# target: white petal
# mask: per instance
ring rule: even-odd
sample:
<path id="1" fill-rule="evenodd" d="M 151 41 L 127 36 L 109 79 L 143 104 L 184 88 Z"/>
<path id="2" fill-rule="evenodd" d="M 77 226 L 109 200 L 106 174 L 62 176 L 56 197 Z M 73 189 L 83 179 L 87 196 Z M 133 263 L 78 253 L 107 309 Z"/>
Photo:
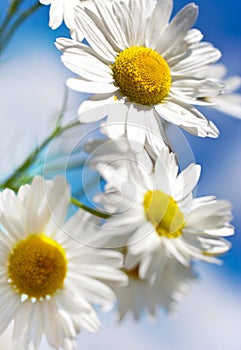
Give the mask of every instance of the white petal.
<path id="1" fill-rule="evenodd" d="M 124 50 L 127 46 L 128 48 L 128 43 L 125 35 L 122 28 L 119 24 L 114 14 L 113 10 L 107 3 L 105 4 L 102 2 L 98 2 L 97 0 L 96 5 L 100 19 L 109 35 L 108 39 L 115 48 L 118 53 L 120 50 Z M 113 3 L 113 7 L 115 7 L 115 3 Z M 96 25 L 96 17 L 94 21 Z"/>
<path id="2" fill-rule="evenodd" d="M 212 106 L 212 107 L 220 111 L 221 112 L 226 114 L 240 119 L 241 117 L 241 95 L 239 94 L 233 94 L 229 95 L 224 94 L 211 99 L 209 100 L 214 103 L 216 104 Z"/>
<path id="3" fill-rule="evenodd" d="M 36 234 L 45 232 L 45 227 L 50 219 L 51 213 L 48 206 L 48 202 L 51 196 L 51 189 L 53 185 L 53 182 L 47 181 L 45 182 L 41 176 L 35 176 L 32 182 L 31 186 L 31 190 L 29 191 L 29 195 L 24 198 L 23 204 L 26 210 L 27 215 L 26 216 L 26 234 L 32 233 L 31 234 L 35 233 Z M 50 192 L 50 197 L 48 196 Z"/>
<path id="4" fill-rule="evenodd" d="M 199 230 L 205 230 L 219 228 L 223 226 L 227 223 L 232 220 L 231 209 L 231 205 L 228 201 L 220 200 L 211 200 L 205 203 L 201 203 L 194 198 L 194 204 L 198 202 L 198 206 L 193 210 L 187 218 L 186 227 L 190 229 Z"/>
<path id="5" fill-rule="evenodd" d="M 184 170 L 178 175 L 176 182 L 175 187 L 172 192 L 172 195 L 176 201 L 180 201 L 183 199 L 192 192 L 198 181 L 200 176 L 201 169 L 200 165 L 195 164 L 191 164 Z"/>
<path id="6" fill-rule="evenodd" d="M 116 17 L 116 19 L 120 25 L 121 29 L 122 29 L 126 39 L 127 43 L 127 47 L 129 47 L 135 45 L 133 29 L 133 19 L 130 12 L 130 9 L 127 2 L 123 2 L 115 1 L 117 2 L 112 2 L 113 11 Z"/>
<path id="7" fill-rule="evenodd" d="M 128 112 L 128 106 L 127 106 L 123 104 L 119 103 L 119 109 L 110 113 L 109 114 L 107 118 L 106 124 L 101 126 L 101 130 L 105 132 L 103 133 L 111 139 L 116 140 L 125 134 L 126 128 L 126 119 Z"/>
<path id="8" fill-rule="evenodd" d="M 60 347 L 63 341 L 63 336 L 64 336 L 60 322 L 59 318 L 60 316 L 58 313 L 57 307 L 55 302 L 52 298 L 52 300 L 46 301 L 42 303 L 43 319 L 44 332 L 47 340 L 50 346 L 54 348 L 56 348 Z"/>
<path id="9" fill-rule="evenodd" d="M 75 73 L 85 80 L 94 82 L 99 83 L 113 83 L 112 71 L 109 66 L 108 66 L 102 62 L 96 57 L 85 50 L 85 46 L 77 44 L 74 41 L 71 46 L 65 48 L 61 59 L 64 64 L 67 68 Z M 59 48 L 60 46 L 58 43 L 57 45 Z M 60 39 L 57 43 L 61 42 Z"/>
<path id="10" fill-rule="evenodd" d="M 185 36 L 187 31 L 192 27 L 196 20 L 198 12 L 198 7 L 192 3 L 187 5 L 176 15 L 168 26 L 162 34 L 156 48 L 158 52 L 160 52 L 164 58 L 166 54 L 172 50 Z"/>
<path id="11" fill-rule="evenodd" d="M 172 86 L 170 91 L 170 95 L 174 94 L 176 97 L 182 101 L 189 103 L 206 105 L 207 103 L 206 101 L 198 100 L 204 98 L 214 97 L 218 95 L 223 92 L 224 86 L 222 82 L 218 80 L 208 79 L 201 80 L 193 79 L 180 79 L 172 81 Z"/>
<path id="12" fill-rule="evenodd" d="M 63 20 L 64 12 L 64 0 L 52 0 L 51 3 L 50 11 L 49 16 L 49 26 L 53 29 L 54 29 L 58 28 L 61 24 Z"/>
<path id="13" fill-rule="evenodd" d="M 167 194 L 171 194 L 173 187 L 175 183 L 178 171 L 178 168 L 174 153 L 170 153 L 167 147 L 164 146 L 160 152 L 158 156 L 158 158 L 155 165 L 155 170 L 154 175 L 156 185 L 158 190 L 160 190 Z"/>
<path id="14" fill-rule="evenodd" d="M 98 93 L 103 94 L 113 92 L 118 90 L 118 89 L 112 82 L 108 83 L 104 83 L 100 82 L 90 81 L 79 78 L 69 78 L 67 81 L 67 86 L 72 89 L 80 92 L 91 93 Z"/>
<path id="15" fill-rule="evenodd" d="M 95 95 L 90 98 L 81 105 L 78 110 L 78 117 L 81 122 L 91 122 L 99 120 L 109 115 L 114 118 L 116 122 L 120 123 L 122 125 L 126 117 L 127 109 L 126 105 L 118 101 L 115 101 L 114 94 L 98 94 L 100 95 Z"/>
<path id="16" fill-rule="evenodd" d="M 128 159 L 129 160 L 128 164 L 127 169 L 131 182 L 134 186 L 135 189 L 136 187 L 136 191 L 135 194 L 137 200 L 138 196 L 142 196 L 148 189 L 152 189 L 154 187 L 152 175 L 152 167 L 150 167 L 150 163 L 148 157 L 149 157 L 143 149 L 143 154 L 139 156 L 139 155 L 133 157 L 129 156 Z"/>
<path id="17" fill-rule="evenodd" d="M 97 54 L 108 62 L 113 63 L 117 54 L 117 53 L 111 45 L 110 42 L 108 42 L 109 35 L 106 29 L 102 23 L 101 23 L 99 18 L 92 12 L 89 9 L 83 10 L 80 6 L 76 8 L 79 10 L 76 14 L 76 24 L 81 33 L 82 33 Z"/>
<path id="18" fill-rule="evenodd" d="M 183 238 L 185 242 L 197 249 L 202 253 L 204 252 L 204 251 L 214 255 L 222 254 L 228 250 L 230 249 L 231 245 L 232 244 L 225 239 L 221 238 L 218 236 L 201 233 L 200 234 L 187 232 L 189 233 L 184 233 Z"/>
<path id="19" fill-rule="evenodd" d="M 184 265 L 185 266 L 189 266 L 189 263 L 190 259 L 185 248 L 185 251 L 181 245 L 182 242 L 178 239 L 172 240 L 174 239 L 168 239 L 168 238 L 164 240 L 164 243 L 166 247 L 167 252 L 169 253 L 180 262 L 180 264 Z"/>
<path id="20" fill-rule="evenodd" d="M 101 249 L 97 249 L 89 248 L 89 251 L 87 248 L 86 254 L 82 254 L 81 257 L 81 262 L 95 265 L 96 264 L 105 265 L 113 267 L 118 268 L 122 267 L 123 263 L 123 258 L 122 254 L 118 252 L 113 250 Z"/>
<path id="21" fill-rule="evenodd" d="M 28 320 L 28 326 L 29 324 L 26 340 L 29 343 L 33 343 L 37 350 L 38 349 L 42 338 L 43 332 L 43 319 L 42 314 L 43 316 L 42 307 L 42 303 L 36 302 L 36 303 L 32 305 L 31 314 Z"/>
<path id="22" fill-rule="evenodd" d="M 50 218 L 45 228 L 44 232 L 48 235 L 54 235 L 57 230 L 62 226 L 65 220 L 68 208 L 70 201 L 70 189 L 66 182 L 64 177 L 59 176 L 55 178 L 48 196 L 47 203 L 48 209 L 51 214 Z"/>
<path id="23" fill-rule="evenodd" d="M 192 51 L 190 55 L 186 58 L 180 61 L 176 64 L 171 67 L 171 72 L 172 76 L 183 76 L 187 75 L 196 74 L 202 69 L 206 67 L 207 65 L 215 63 L 221 56 L 221 52 L 210 44 L 205 42 L 201 42 L 201 43 L 195 45 L 195 47 L 192 47 Z"/>
<path id="24" fill-rule="evenodd" d="M 49 5 L 50 4 L 52 0 L 39 0 L 40 3 L 44 5 Z"/>
<path id="25" fill-rule="evenodd" d="M 116 298 L 114 293 L 108 286 L 97 280 L 96 280 L 83 275 L 78 277 L 79 288 L 79 292 L 90 302 L 94 304 L 96 303 L 102 305 L 103 305 L 114 302 Z"/>
<path id="26" fill-rule="evenodd" d="M 95 311 L 94 310 L 91 314 L 87 313 L 81 313 L 78 317 L 78 322 L 82 328 L 86 329 L 91 332 L 96 332 L 100 327 L 100 322 L 97 316 Z"/>
<path id="27" fill-rule="evenodd" d="M 14 318 L 14 316 L 17 312 L 20 305 L 20 301 L 18 295 L 17 297 L 15 293 L 12 293 L 12 295 L 9 295 L 9 297 L 5 304 L 0 306 L 0 333 L 1 335 L 4 331 L 9 325 Z"/>
<path id="28" fill-rule="evenodd" d="M 66 25 L 69 29 L 75 29 L 75 14 L 74 9 L 78 1 L 74 0 L 68 0 L 68 2 L 65 1 L 64 8 L 64 21 Z"/>
<path id="29" fill-rule="evenodd" d="M 92 278 L 94 278 L 101 279 L 106 281 L 117 282 L 126 284 L 128 280 L 126 275 L 122 272 L 105 265 L 100 265 L 94 264 L 96 265 L 88 264 L 83 264 L 78 267 L 77 268 L 78 272 L 84 275 L 86 275 Z"/>
<path id="30" fill-rule="evenodd" d="M 185 37 L 185 41 L 190 45 L 195 44 L 201 41 L 203 37 L 203 35 L 198 29 L 194 28 L 195 29 L 190 29 Z"/>
<path id="31" fill-rule="evenodd" d="M 155 231 L 155 228 L 150 224 L 146 224 L 145 227 L 145 232 L 143 232 L 144 230 L 140 229 L 137 233 L 136 232 L 128 243 L 128 250 L 129 254 L 136 256 L 157 250 L 160 244 L 160 240 L 158 236 Z"/>
<path id="32" fill-rule="evenodd" d="M 132 149 L 137 152 L 141 151 L 143 149 L 145 142 L 146 133 L 145 120 L 145 111 L 141 110 L 137 110 L 139 109 L 134 104 L 130 104 L 127 119 L 127 135 L 128 141 Z"/>
<path id="33" fill-rule="evenodd" d="M 129 4 L 129 10 L 131 14 L 131 20 L 130 24 L 132 28 L 132 41 L 131 46 L 136 45 L 136 46 L 140 46 L 144 45 L 146 22 L 145 17 L 146 5 L 145 1 L 141 0 L 140 1 L 130 0 L 128 6 Z"/>
<path id="34" fill-rule="evenodd" d="M 167 25 L 171 15 L 173 6 L 173 1 L 171 0 L 159 0 L 154 8 L 150 18 L 147 24 L 146 33 L 146 47 L 149 47 L 155 49 L 156 47 L 156 42 Z"/>
<path id="35" fill-rule="evenodd" d="M 22 302 L 18 312 L 15 315 L 14 319 L 13 340 L 14 342 L 18 342 L 22 337 L 22 341 L 27 347 L 28 340 L 27 331 L 28 333 L 29 324 L 29 320 L 31 315 L 32 307 L 33 305 L 31 301 L 27 300 L 24 302 Z"/>
<path id="36" fill-rule="evenodd" d="M 210 122 L 198 111 L 193 106 L 183 103 L 180 101 L 171 100 L 167 100 L 165 103 L 161 104 L 155 106 L 156 111 L 159 113 L 162 118 L 170 122 L 180 126 L 192 134 L 197 135 L 201 137 L 218 137 L 218 131 L 214 125 Z"/>
<path id="37" fill-rule="evenodd" d="M 156 112 L 156 111 L 152 109 L 153 110 L 146 111 L 146 116 L 145 120 L 146 128 L 146 136 L 148 152 L 151 154 L 154 153 L 154 158 L 156 155 L 158 156 L 162 149 L 165 145 L 165 142 L 167 142 L 165 133 L 162 126 L 159 116 Z"/>

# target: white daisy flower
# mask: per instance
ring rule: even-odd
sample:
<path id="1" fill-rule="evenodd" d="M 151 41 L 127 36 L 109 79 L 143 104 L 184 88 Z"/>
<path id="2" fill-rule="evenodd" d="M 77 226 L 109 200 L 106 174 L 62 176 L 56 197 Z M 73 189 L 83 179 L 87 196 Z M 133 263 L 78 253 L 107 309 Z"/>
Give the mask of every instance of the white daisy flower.
<path id="1" fill-rule="evenodd" d="M 111 5 L 99 1 L 95 1 L 97 15 L 90 10 L 77 7 L 76 18 L 76 30 L 83 33 L 89 44 L 89 46 L 70 39 L 61 38 L 57 39 L 56 47 L 63 52 L 62 60 L 66 67 L 78 75 L 78 77 L 68 79 L 67 85 L 74 90 L 94 94 L 78 108 L 80 122 L 90 122 L 98 120 L 108 115 L 107 121 L 110 125 L 114 124 L 112 137 L 116 138 L 126 133 L 128 138 L 137 142 L 142 145 L 152 137 L 161 127 L 160 117 L 167 121 L 178 125 L 193 134 L 203 137 L 218 137 L 217 128 L 203 116 L 193 105 L 210 105 L 206 100 L 209 96 L 218 96 L 224 87 L 218 80 L 205 78 L 199 79 L 195 75 L 200 69 L 217 61 L 221 56 L 220 52 L 207 42 L 201 42 L 202 35 L 197 29 L 190 29 L 195 22 L 198 10 L 197 6 L 192 3 L 186 6 L 170 21 L 173 4 L 172 0 L 128 0 L 126 1 L 112 1 Z M 135 125 L 142 126 L 137 134 Z"/>
<path id="2" fill-rule="evenodd" d="M 192 164 L 178 175 L 178 167 L 173 153 L 169 153 L 168 149 L 164 146 L 153 168 L 150 165 L 150 161 L 146 162 L 147 157 L 136 155 L 136 162 L 127 162 L 128 177 L 124 177 L 122 172 L 107 165 L 99 170 L 107 183 L 107 190 L 96 197 L 96 201 L 104 205 L 106 209 L 114 214 L 107 221 L 104 226 L 107 238 L 112 236 L 111 246 L 121 246 L 127 244 L 128 248 L 125 265 L 130 270 L 140 264 L 139 272 L 140 278 L 147 278 L 154 281 L 157 274 L 170 257 L 175 258 L 182 265 L 189 266 L 191 260 L 195 259 L 218 263 L 217 255 L 222 254 L 229 250 L 231 244 L 221 237 L 232 235 L 234 230 L 228 222 L 232 219 L 230 202 L 223 200 L 218 200 L 214 197 L 207 197 L 193 198 L 192 192 L 198 181 L 200 174 L 200 166 Z"/>
<path id="3" fill-rule="evenodd" d="M 117 296 L 118 303 L 117 304 L 117 317 L 119 321 L 123 320 L 128 314 L 132 315 L 135 320 L 139 320 L 142 315 L 145 312 L 155 319 L 158 315 L 159 307 L 167 311 L 172 313 L 176 311 L 177 302 L 180 302 L 187 291 L 189 283 L 196 277 L 192 272 L 191 266 L 185 267 L 175 260 L 171 258 L 167 263 L 164 268 L 160 270 L 154 283 L 150 283 L 149 280 L 140 278 L 138 272 L 138 268 L 129 271 L 125 269 L 125 273 L 129 276 L 129 282 L 127 286 L 123 288 L 119 288 L 115 285 L 113 288 Z"/>
<path id="4" fill-rule="evenodd" d="M 108 250 L 98 250 L 84 245 L 85 236 L 92 236 L 97 229 L 96 220 L 90 214 L 79 212 L 71 218 L 64 224 L 69 201 L 69 190 L 66 186 L 64 178 L 57 178 L 52 181 L 46 181 L 40 176 L 34 178 L 32 184 L 21 186 L 17 195 L 13 191 L 6 189 L 0 195 L 0 258 L 1 262 L 0 271 L 0 335 L 14 321 L 13 340 L 16 348 L 27 349 L 38 349 L 44 334 L 50 347 L 57 349 L 61 348 L 68 350 L 74 349 L 76 336 L 82 328 L 95 332 L 100 327 L 100 322 L 92 304 L 98 304 L 104 307 L 109 306 L 115 299 L 115 294 L 103 281 L 114 281 L 124 283 L 127 277 L 118 269 L 121 265 L 122 258 L 120 253 Z M 74 235 L 75 240 L 68 235 Z"/>

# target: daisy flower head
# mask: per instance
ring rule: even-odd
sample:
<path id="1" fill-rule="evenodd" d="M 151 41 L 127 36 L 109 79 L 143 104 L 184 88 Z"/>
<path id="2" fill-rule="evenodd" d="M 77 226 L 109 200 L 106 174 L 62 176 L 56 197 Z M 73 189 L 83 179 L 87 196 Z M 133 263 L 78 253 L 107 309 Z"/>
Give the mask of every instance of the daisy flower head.
<path id="1" fill-rule="evenodd" d="M 76 336 L 82 328 L 95 332 L 101 325 L 93 306 L 97 304 L 107 308 L 115 299 L 114 293 L 103 281 L 122 283 L 126 282 L 126 276 L 118 269 L 121 265 L 121 254 L 116 252 L 97 249 L 86 246 L 69 237 L 70 232 L 82 242 L 85 235 L 92 235 L 94 218 L 89 214 L 81 212 L 71 217 L 68 221 L 64 223 L 69 202 L 69 189 L 66 185 L 64 178 L 59 177 L 48 181 L 37 175 L 31 185 L 21 186 L 17 194 L 7 189 L 0 194 L 0 257 L 1 261 L 0 274 L 1 283 L 0 294 L 0 335 L 13 320 L 13 343 L 23 349 L 38 349 L 44 334 L 50 347 L 57 349 L 61 348 L 68 350 L 75 349 Z"/>
<path id="2" fill-rule="evenodd" d="M 114 286 L 113 288 L 117 296 L 117 318 L 120 322 L 129 315 L 132 315 L 135 320 L 139 320 L 144 313 L 147 313 L 153 320 L 158 316 L 160 307 L 164 310 L 174 314 L 178 304 L 186 293 L 189 285 L 196 277 L 193 273 L 191 266 L 185 267 L 174 259 L 170 258 L 165 266 L 161 268 L 157 277 L 153 284 L 147 279 L 141 279 L 138 272 L 138 266 L 131 270 L 124 269 L 129 278 L 129 284 L 123 288 L 119 288 L 118 286 Z"/>
<path id="3" fill-rule="evenodd" d="M 174 154 L 169 152 L 168 147 L 164 147 L 153 167 L 147 156 L 136 155 L 136 161 L 127 163 L 127 176 L 123 177 L 124 173 L 109 166 L 104 166 L 101 174 L 107 182 L 106 190 L 95 199 L 114 214 L 107 221 L 104 226 L 107 236 L 112 238 L 111 246 L 120 246 L 126 244 L 127 248 L 125 263 L 126 268 L 130 270 L 139 265 L 139 278 L 147 278 L 151 281 L 155 280 L 161 268 L 165 266 L 170 257 L 175 259 L 184 266 L 189 266 L 192 259 L 216 263 L 221 262 L 215 257 L 229 250 L 230 244 L 223 236 L 233 235 L 233 228 L 229 223 L 232 218 L 230 202 L 223 200 L 218 200 L 214 197 L 206 197 L 194 198 L 193 191 L 198 181 L 200 174 L 200 165 L 192 164 L 178 174 L 178 168 Z"/>
<path id="4" fill-rule="evenodd" d="M 194 3 L 188 4 L 170 20 L 173 4 L 172 0 L 139 0 L 113 1 L 108 4 L 97 0 L 95 4 L 96 8 L 95 12 L 77 7 L 76 18 L 76 30 L 84 33 L 89 45 L 82 44 L 70 39 L 58 38 L 56 44 L 57 48 L 62 51 L 62 60 L 66 67 L 78 75 L 78 77 L 68 79 L 67 84 L 70 88 L 79 91 L 94 94 L 79 107 L 78 114 L 81 122 L 92 122 L 107 116 L 107 123 L 115 125 L 114 137 L 118 137 L 126 133 L 128 138 L 137 140 L 144 145 L 150 130 L 156 132 L 161 129 L 161 120 L 176 124 L 193 134 L 203 137 L 218 137 L 218 129 L 200 113 L 193 105 L 205 106 L 211 104 L 206 101 L 207 97 L 218 95 L 223 88 L 223 84 L 219 80 L 206 78 L 197 78 L 196 73 L 202 68 L 216 62 L 221 56 L 220 51 L 207 42 L 202 42 L 202 35 L 198 29 L 191 29 L 197 17 L 198 9 Z M 143 126 L 137 135 L 133 125 Z"/>

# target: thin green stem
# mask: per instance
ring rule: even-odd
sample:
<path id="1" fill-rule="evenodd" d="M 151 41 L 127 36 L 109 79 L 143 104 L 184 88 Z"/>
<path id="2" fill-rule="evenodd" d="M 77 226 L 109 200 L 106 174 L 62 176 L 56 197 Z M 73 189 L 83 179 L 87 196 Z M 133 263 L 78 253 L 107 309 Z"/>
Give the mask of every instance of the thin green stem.
<path id="1" fill-rule="evenodd" d="M 59 115 L 56 123 L 56 127 L 59 127 L 61 124 L 61 122 L 66 111 L 67 106 L 68 94 L 68 89 L 66 86 L 65 88 L 63 101 L 62 108 Z"/>
<path id="2" fill-rule="evenodd" d="M 10 175 L 4 182 L 0 184 L 0 188 L 2 189 L 6 188 L 10 188 L 14 190 L 18 189 L 14 184 L 16 181 L 16 177 L 21 178 L 22 176 L 29 168 L 35 161 L 37 157 L 44 148 L 52 141 L 54 137 L 60 136 L 63 132 L 72 128 L 79 125 L 79 122 L 74 122 L 62 127 L 57 125 L 52 133 L 32 152 L 30 154 L 21 165 L 14 170 L 13 174 Z"/>
<path id="3" fill-rule="evenodd" d="M 94 215 L 103 219 L 107 219 L 112 216 L 111 215 L 106 213 L 101 212 L 89 207 L 84 204 L 80 202 L 76 199 L 72 197 L 71 199 L 71 203 L 80 208 Z"/>
<path id="4" fill-rule="evenodd" d="M 11 26 L 8 30 L 6 34 L 3 36 L 1 44 L 1 51 L 3 51 L 5 49 L 9 42 L 11 38 L 15 32 L 22 23 L 26 19 L 36 11 L 42 5 L 38 2 L 32 6 L 28 9 L 20 14 L 19 16 Z"/>
<path id="5" fill-rule="evenodd" d="M 21 0 L 14 0 L 10 5 L 7 14 L 0 27 L 0 35 L 2 35 L 2 34 L 7 27 L 13 16 L 17 12 L 18 8 L 21 3 Z"/>

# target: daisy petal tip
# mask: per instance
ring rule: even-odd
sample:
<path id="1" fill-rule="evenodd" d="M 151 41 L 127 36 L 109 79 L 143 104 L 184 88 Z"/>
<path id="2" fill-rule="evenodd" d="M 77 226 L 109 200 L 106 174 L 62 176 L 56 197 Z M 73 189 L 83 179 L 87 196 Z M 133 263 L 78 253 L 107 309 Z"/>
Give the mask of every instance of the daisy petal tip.
<path id="1" fill-rule="evenodd" d="M 196 3 L 192 2 L 188 4 L 187 3 L 186 7 L 183 7 L 187 9 L 187 8 L 192 10 L 193 11 L 193 15 L 194 13 L 196 18 L 197 18 L 199 10 L 199 7 Z"/>
<path id="2" fill-rule="evenodd" d="M 193 8 L 193 10 L 194 8 L 197 13 L 198 14 L 199 9 L 199 5 L 198 5 L 194 2 L 190 3 L 189 6 Z"/>
<path id="3" fill-rule="evenodd" d="M 199 179 L 201 174 L 201 169 L 202 171 L 201 167 L 202 166 L 198 164 L 194 164 L 196 172 L 197 179 Z"/>
<path id="4" fill-rule="evenodd" d="M 209 124 L 210 129 L 208 134 L 207 136 L 212 138 L 216 138 L 219 137 L 220 133 L 219 129 L 218 129 L 214 123 L 210 121 Z"/>
<path id="5" fill-rule="evenodd" d="M 119 285 L 122 287 L 126 287 L 129 283 L 129 277 L 125 274 L 122 278 L 122 280 L 120 280 Z"/>

